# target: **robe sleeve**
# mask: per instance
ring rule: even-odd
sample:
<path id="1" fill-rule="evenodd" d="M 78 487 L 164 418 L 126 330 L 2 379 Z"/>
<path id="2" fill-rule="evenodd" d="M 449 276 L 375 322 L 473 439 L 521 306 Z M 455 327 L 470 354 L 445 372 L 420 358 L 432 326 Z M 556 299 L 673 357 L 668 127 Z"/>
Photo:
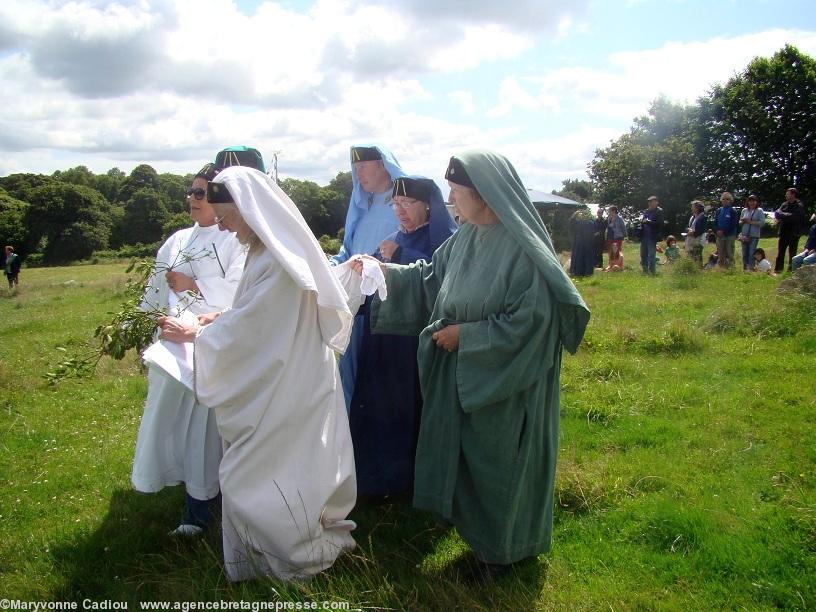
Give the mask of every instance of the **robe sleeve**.
<path id="1" fill-rule="evenodd" d="M 456 379 L 462 411 L 468 413 L 504 400 L 533 385 L 551 366 L 560 347 L 554 310 L 557 306 L 543 278 L 529 259 L 525 258 L 515 264 L 508 290 L 503 312 L 489 315 L 485 320 L 460 324 Z"/>
<path id="2" fill-rule="evenodd" d="M 430 263 L 423 260 L 407 265 L 386 264 L 386 284 L 388 291 L 388 298 L 384 303 L 377 297 L 373 300 L 371 310 L 372 333 L 402 335 L 419 335 L 429 322 L 439 290 L 443 281 L 448 258 L 454 240 L 449 240 L 435 252 Z"/>
<path id="3" fill-rule="evenodd" d="M 214 253 L 224 270 L 224 276 L 216 276 L 200 277 L 196 279 L 196 283 L 203 298 L 206 303 L 220 308 L 224 308 L 231 305 L 239 281 L 243 272 L 246 254 L 245 249 L 236 242 L 233 246 L 222 242 L 221 249 L 215 249 L 217 245 L 213 244 Z"/>
<path id="4" fill-rule="evenodd" d="M 280 386 L 280 377 L 296 332 L 300 297 L 302 292 L 279 265 L 270 265 L 255 279 L 248 284 L 246 289 L 236 300 L 233 306 L 209 325 L 203 327 L 194 341 L 196 395 L 201 404 L 209 406 L 238 406 L 249 403 L 261 390 Z"/>

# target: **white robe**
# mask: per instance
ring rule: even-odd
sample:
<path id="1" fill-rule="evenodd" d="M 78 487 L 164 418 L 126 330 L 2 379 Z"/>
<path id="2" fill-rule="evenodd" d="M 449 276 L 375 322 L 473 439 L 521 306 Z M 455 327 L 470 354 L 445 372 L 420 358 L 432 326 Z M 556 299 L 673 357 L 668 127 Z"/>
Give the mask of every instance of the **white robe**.
<path id="1" fill-rule="evenodd" d="M 214 408 L 225 449 L 220 469 L 223 519 L 223 544 L 226 574 L 233 582 L 271 573 L 285 580 L 308 577 L 330 566 L 342 551 L 356 546 L 349 532 L 355 524 L 346 519 L 356 500 L 356 481 L 350 433 L 334 354 L 321 334 L 316 293 L 299 287 L 291 276 L 261 243 L 252 248 L 232 308 L 201 330 L 195 341 L 195 371 L 198 400 Z"/>
<path id="2" fill-rule="evenodd" d="M 197 404 L 193 392 L 159 368 L 152 365 L 148 369 L 148 392 L 136 444 L 131 481 L 135 489 L 142 492 L 156 492 L 167 486 L 184 482 L 188 493 L 196 499 L 209 499 L 216 496 L 219 490 L 218 473 L 222 452 L 221 442 L 212 410 Z M 242 273 L 245 259 L 245 248 L 239 244 L 234 234 L 219 230 L 217 226 L 201 227 L 195 225 L 172 234 L 157 253 L 157 270 L 151 278 L 144 296 L 142 308 L 168 308 L 174 315 L 183 309 L 197 315 L 220 310 L 230 305 Z M 178 294 L 169 289 L 164 275 L 168 266 L 195 279 L 202 295 L 197 301 L 186 293 Z"/>

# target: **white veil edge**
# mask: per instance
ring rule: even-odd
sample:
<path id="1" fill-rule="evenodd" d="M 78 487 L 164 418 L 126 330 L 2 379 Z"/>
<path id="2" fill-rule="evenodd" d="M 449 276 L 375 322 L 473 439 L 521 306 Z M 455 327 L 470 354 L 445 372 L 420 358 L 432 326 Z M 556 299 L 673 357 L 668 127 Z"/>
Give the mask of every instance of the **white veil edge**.
<path id="1" fill-rule="evenodd" d="M 226 186 L 245 221 L 300 288 L 317 293 L 318 321 L 325 344 L 337 352 L 345 352 L 350 336 L 353 318 L 347 304 L 347 294 L 331 270 L 327 259 L 296 205 L 269 176 L 257 170 L 241 166 L 232 166 L 221 171 L 213 180 Z"/>

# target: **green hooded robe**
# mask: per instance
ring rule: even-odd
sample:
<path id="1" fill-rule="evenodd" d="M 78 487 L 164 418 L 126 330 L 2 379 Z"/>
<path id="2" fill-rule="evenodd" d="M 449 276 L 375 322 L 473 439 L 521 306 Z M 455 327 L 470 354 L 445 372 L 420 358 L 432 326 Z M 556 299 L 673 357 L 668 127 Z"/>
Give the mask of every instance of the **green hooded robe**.
<path id="1" fill-rule="evenodd" d="M 372 329 L 375 333 L 419 335 L 418 363 L 424 403 L 416 458 L 414 507 L 434 511 L 450 521 L 483 562 L 507 564 L 550 550 L 554 487 L 559 431 L 561 346 L 575 353 L 589 319 L 589 311 L 559 263 L 547 231 L 510 162 L 498 154 L 476 150 L 457 156 L 479 193 L 501 222 L 487 227 L 465 224 L 434 253 L 431 263 L 387 266 L 388 301 L 373 300 Z M 460 324 L 459 349 L 450 353 L 437 347 L 430 336 L 438 329 L 456 323 Z"/>

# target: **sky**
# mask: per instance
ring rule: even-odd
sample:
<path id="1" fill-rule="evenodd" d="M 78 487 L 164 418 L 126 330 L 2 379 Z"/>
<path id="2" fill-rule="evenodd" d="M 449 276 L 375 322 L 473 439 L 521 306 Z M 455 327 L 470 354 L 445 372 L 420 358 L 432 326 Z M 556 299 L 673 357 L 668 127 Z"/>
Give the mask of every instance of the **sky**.
<path id="1" fill-rule="evenodd" d="M 193 173 L 226 145 L 249 145 L 260 149 L 269 166 L 277 155 L 279 176 L 312 180 L 322 185 L 349 168 L 349 146 L 376 142 L 390 148 L 408 174 L 424 174 L 441 182 L 450 155 L 478 146 L 501 152 L 511 160 L 527 187 L 549 191 L 568 179 L 583 179 L 596 150 L 627 132 L 658 95 L 687 104 L 742 71 L 755 56 L 769 56 L 788 43 L 816 57 L 816 13 L 811 0 L 350 0 L 124 0 L 120 1 L 2 0 L 0 7 L 0 176 L 18 172 L 50 173 L 83 164 L 98 174 L 116 166 L 127 173 L 144 162 L 160 172 Z"/>

